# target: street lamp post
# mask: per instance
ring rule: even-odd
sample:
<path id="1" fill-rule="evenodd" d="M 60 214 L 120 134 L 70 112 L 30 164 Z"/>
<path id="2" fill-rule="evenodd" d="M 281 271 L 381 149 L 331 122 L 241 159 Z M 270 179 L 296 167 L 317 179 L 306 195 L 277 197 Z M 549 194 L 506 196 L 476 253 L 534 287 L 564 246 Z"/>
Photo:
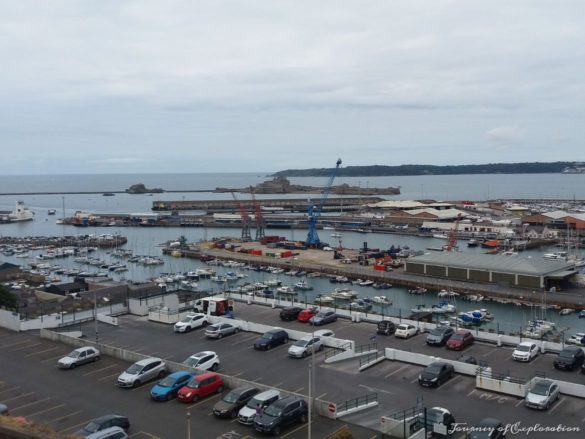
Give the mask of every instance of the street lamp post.
<path id="1" fill-rule="evenodd" d="M 97 306 L 97 294 L 95 290 L 94 291 L 94 314 L 95 334 L 95 341 L 97 345 L 99 343 L 98 326 Z"/>
<path id="2" fill-rule="evenodd" d="M 190 425 L 190 411 L 187 411 L 187 439 L 189 439 L 191 438 Z"/>

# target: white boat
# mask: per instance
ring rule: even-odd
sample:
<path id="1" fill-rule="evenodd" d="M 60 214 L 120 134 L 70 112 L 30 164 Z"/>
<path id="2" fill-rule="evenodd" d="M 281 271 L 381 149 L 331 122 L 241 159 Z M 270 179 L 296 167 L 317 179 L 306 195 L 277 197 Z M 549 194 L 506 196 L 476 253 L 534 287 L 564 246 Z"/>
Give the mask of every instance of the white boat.
<path id="1" fill-rule="evenodd" d="M 432 307 L 427 307 L 423 305 L 420 305 L 416 307 L 411 309 L 412 312 L 428 312 L 436 314 L 440 314 L 455 313 L 456 311 L 456 306 L 450 303 L 446 302 L 441 302 L 438 304 L 430 306 Z"/>
<path id="2" fill-rule="evenodd" d="M 281 285 L 282 283 L 282 281 L 278 279 L 274 278 L 266 281 L 265 282 L 266 285 L 272 287 L 276 287 Z"/>
<path id="3" fill-rule="evenodd" d="M 490 312 L 485 309 L 479 309 L 477 310 L 469 311 L 460 313 L 458 317 L 465 324 L 479 325 L 487 322 L 493 320 L 493 317 Z"/>
<path id="4" fill-rule="evenodd" d="M 352 300 L 357 297 L 357 293 L 355 291 L 347 289 L 335 289 L 335 290 L 331 295 L 334 299 L 343 300 Z"/>
<path id="5" fill-rule="evenodd" d="M 585 333 L 576 333 L 572 335 L 566 341 L 567 344 L 572 344 L 580 346 L 584 346 L 585 337 Z"/>
<path id="6" fill-rule="evenodd" d="M 433 238 L 440 239 L 448 239 L 448 236 L 445 234 L 440 233 L 436 233 L 432 235 Z"/>
<path id="7" fill-rule="evenodd" d="M 281 295 L 294 295 L 298 293 L 292 287 L 288 286 L 281 286 L 276 289 L 276 292 Z"/>
<path id="8" fill-rule="evenodd" d="M 338 238 L 342 237 L 341 233 L 335 232 L 331 234 L 331 237 Z"/>
<path id="9" fill-rule="evenodd" d="M 17 201 L 16 204 L 15 209 L 7 215 L 7 220 L 10 222 L 15 222 L 32 221 L 34 218 L 34 213 L 29 209 L 25 206 L 23 201 Z"/>
<path id="10" fill-rule="evenodd" d="M 575 312 L 575 309 L 569 308 L 564 308 L 559 311 L 559 315 L 567 315 L 571 314 Z"/>
<path id="11" fill-rule="evenodd" d="M 307 291 L 313 290 L 313 287 L 309 286 L 307 282 L 304 280 L 302 280 L 294 284 L 294 289 L 298 290 Z"/>
<path id="12" fill-rule="evenodd" d="M 438 296 L 440 298 L 451 298 L 458 297 L 459 295 L 459 293 L 449 290 L 445 290 L 443 289 L 439 291 Z"/>
<path id="13" fill-rule="evenodd" d="M 319 296 L 315 298 L 315 303 L 322 304 L 330 304 L 334 303 L 335 299 L 333 297 L 329 296 Z"/>
<path id="14" fill-rule="evenodd" d="M 358 283 L 360 284 L 358 285 L 363 286 L 371 286 L 375 283 L 371 280 L 365 280 Z"/>
<path id="15" fill-rule="evenodd" d="M 392 300 L 388 298 L 385 296 L 375 296 L 371 298 L 372 302 L 379 304 L 388 305 L 392 304 Z"/>
<path id="16" fill-rule="evenodd" d="M 418 288 L 410 289 L 408 291 L 409 293 L 419 295 L 426 294 L 428 290 L 426 288 L 422 287 L 416 287 Z M 443 296 L 438 296 L 441 297 Z"/>

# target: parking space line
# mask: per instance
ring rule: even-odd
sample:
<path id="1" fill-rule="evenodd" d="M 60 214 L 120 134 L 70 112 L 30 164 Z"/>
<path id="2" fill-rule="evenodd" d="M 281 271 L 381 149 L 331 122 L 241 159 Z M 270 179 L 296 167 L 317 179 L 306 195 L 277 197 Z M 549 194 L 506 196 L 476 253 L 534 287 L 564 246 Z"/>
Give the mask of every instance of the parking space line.
<path id="1" fill-rule="evenodd" d="M 190 409 L 199 405 L 203 403 L 211 400 L 220 396 L 222 395 L 219 393 L 216 394 L 210 397 L 205 398 L 198 402 L 187 407 L 187 409 Z"/>
<path id="2" fill-rule="evenodd" d="M 4 399 L 3 401 L 4 403 L 17 399 L 24 397 L 30 396 L 36 393 L 34 392 L 30 392 L 28 393 L 27 393 L 17 396 L 8 399 Z"/>
<path id="3" fill-rule="evenodd" d="M 395 374 L 409 367 L 409 365 L 403 365 L 403 366 L 392 372 L 386 375 L 385 374 L 385 378 L 387 378 L 394 375 Z"/>
<path id="4" fill-rule="evenodd" d="M 307 427 L 307 425 L 309 424 L 305 423 L 304 424 L 289 432 L 279 437 L 282 439 L 285 438 L 298 431 L 302 429 Z"/>
<path id="5" fill-rule="evenodd" d="M 61 358 L 67 354 L 65 353 L 63 353 L 57 356 L 41 360 L 40 361 L 40 362 L 44 362 L 53 361 Z"/>
<path id="6" fill-rule="evenodd" d="M 450 385 L 451 385 L 458 380 L 462 379 L 462 376 L 460 375 L 458 375 L 453 378 L 449 380 L 445 383 L 440 386 L 441 388 L 445 388 Z"/>
<path id="7" fill-rule="evenodd" d="M 27 349 L 30 348 L 41 345 L 41 343 L 33 343 L 35 344 L 23 346 L 12 350 L 14 352 Z"/>
<path id="8" fill-rule="evenodd" d="M 411 381 L 410 380 L 410 384 L 414 384 L 414 383 L 418 382 L 418 377 L 417 377 Z"/>
<path id="9" fill-rule="evenodd" d="M 57 346 L 55 347 L 54 347 L 40 351 L 35 352 L 24 355 L 24 358 L 27 358 L 36 355 L 52 351 L 60 348 L 61 347 Z"/>
<path id="10" fill-rule="evenodd" d="M 18 407 L 12 408 L 10 408 L 10 412 L 24 408 L 40 403 L 45 402 L 51 399 L 52 398 L 48 397 L 47 398 L 40 400 L 35 401 Z"/>
<path id="11" fill-rule="evenodd" d="M 232 377 L 237 377 L 243 374 L 243 372 L 239 372 L 239 373 L 232 375 Z"/>
<path id="12" fill-rule="evenodd" d="M 67 431 L 72 430 L 85 425 L 91 421 L 92 419 L 90 418 L 85 421 L 80 423 L 66 428 L 58 431 L 60 433 L 66 432 Z"/>
<path id="13" fill-rule="evenodd" d="M 520 399 L 515 405 L 515 407 L 518 407 L 524 400 L 525 399 Z"/>
<path id="14" fill-rule="evenodd" d="M 76 415 L 82 413 L 81 409 L 80 411 L 77 411 L 55 419 L 49 420 L 48 423 L 59 422 L 69 417 L 75 416 Z M 89 422 L 88 420 L 87 422 Z"/>
<path id="15" fill-rule="evenodd" d="M 549 415 L 555 411 L 566 399 L 566 397 L 562 397 L 559 402 L 552 407 L 547 413 L 547 415 Z"/>
<path id="16" fill-rule="evenodd" d="M 259 337 L 257 336 L 259 335 L 252 335 L 254 336 L 245 337 L 244 339 L 234 343 L 231 343 L 232 346 L 235 346 L 251 340 Z"/>
<path id="17" fill-rule="evenodd" d="M 300 393 L 304 388 L 305 387 L 301 387 L 293 391 L 293 393 Z"/>
<path id="18" fill-rule="evenodd" d="M 120 375 L 120 372 L 116 372 L 116 373 L 102 377 L 98 378 L 98 381 L 100 381 L 108 379 L 113 377 L 117 375 Z"/>
<path id="19" fill-rule="evenodd" d="M 67 404 L 59 404 L 61 405 L 54 406 L 50 408 L 45 409 L 31 414 L 26 415 L 27 417 L 31 417 L 54 410 L 58 408 L 64 407 Z"/>
<path id="20" fill-rule="evenodd" d="M 326 393 L 328 392 L 324 393 L 316 397 L 316 399 L 320 399 L 324 397 L 324 396 L 328 394 Z"/>
<path id="21" fill-rule="evenodd" d="M 115 364 L 111 364 L 113 365 L 106 366 L 100 369 L 98 369 L 94 371 L 88 372 L 82 375 L 82 376 L 86 376 L 91 375 L 95 373 L 98 373 L 104 370 L 106 370 L 113 367 L 117 367 L 119 365 Z"/>
<path id="22" fill-rule="evenodd" d="M 283 384 L 283 382 L 279 382 L 275 384 L 270 387 L 279 388 L 279 386 Z"/>
<path id="23" fill-rule="evenodd" d="M 252 382 L 257 382 L 262 380 L 263 378 L 264 377 L 259 377 L 254 379 L 253 378 Z"/>
<path id="24" fill-rule="evenodd" d="M 0 346 L 0 347 L 5 348 L 9 348 L 15 346 L 21 345 L 23 344 L 27 344 L 32 342 L 35 340 L 26 340 L 19 342 L 8 345 L 4 345 Z"/>
<path id="25" fill-rule="evenodd" d="M 467 397 L 469 397 L 477 390 L 475 389 L 471 390 L 467 395 Z"/>
<path id="26" fill-rule="evenodd" d="M 21 386 L 17 386 L 12 388 L 11 388 L 0 391 L 0 394 L 7 392 L 8 392 L 19 389 L 20 387 Z"/>

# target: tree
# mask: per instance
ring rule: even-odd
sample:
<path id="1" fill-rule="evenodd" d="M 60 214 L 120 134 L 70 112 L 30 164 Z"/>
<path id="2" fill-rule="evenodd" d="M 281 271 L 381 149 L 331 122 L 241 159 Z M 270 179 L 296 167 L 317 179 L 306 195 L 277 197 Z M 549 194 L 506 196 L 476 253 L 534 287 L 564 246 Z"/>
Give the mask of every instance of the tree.
<path id="1" fill-rule="evenodd" d="M 18 302 L 17 296 L 12 293 L 7 289 L 3 286 L 0 286 L 0 308 L 4 308 L 12 310 L 16 310 Z"/>

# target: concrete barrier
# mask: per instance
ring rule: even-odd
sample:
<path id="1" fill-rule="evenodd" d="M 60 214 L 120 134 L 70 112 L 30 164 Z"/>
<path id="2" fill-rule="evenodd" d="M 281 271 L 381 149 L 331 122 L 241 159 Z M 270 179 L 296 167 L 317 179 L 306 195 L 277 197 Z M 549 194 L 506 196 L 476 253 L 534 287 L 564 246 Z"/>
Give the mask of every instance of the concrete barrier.
<path id="1" fill-rule="evenodd" d="M 98 321 L 101 322 L 109 324 L 114 326 L 118 326 L 118 318 L 103 314 L 98 314 L 97 317 Z"/>

